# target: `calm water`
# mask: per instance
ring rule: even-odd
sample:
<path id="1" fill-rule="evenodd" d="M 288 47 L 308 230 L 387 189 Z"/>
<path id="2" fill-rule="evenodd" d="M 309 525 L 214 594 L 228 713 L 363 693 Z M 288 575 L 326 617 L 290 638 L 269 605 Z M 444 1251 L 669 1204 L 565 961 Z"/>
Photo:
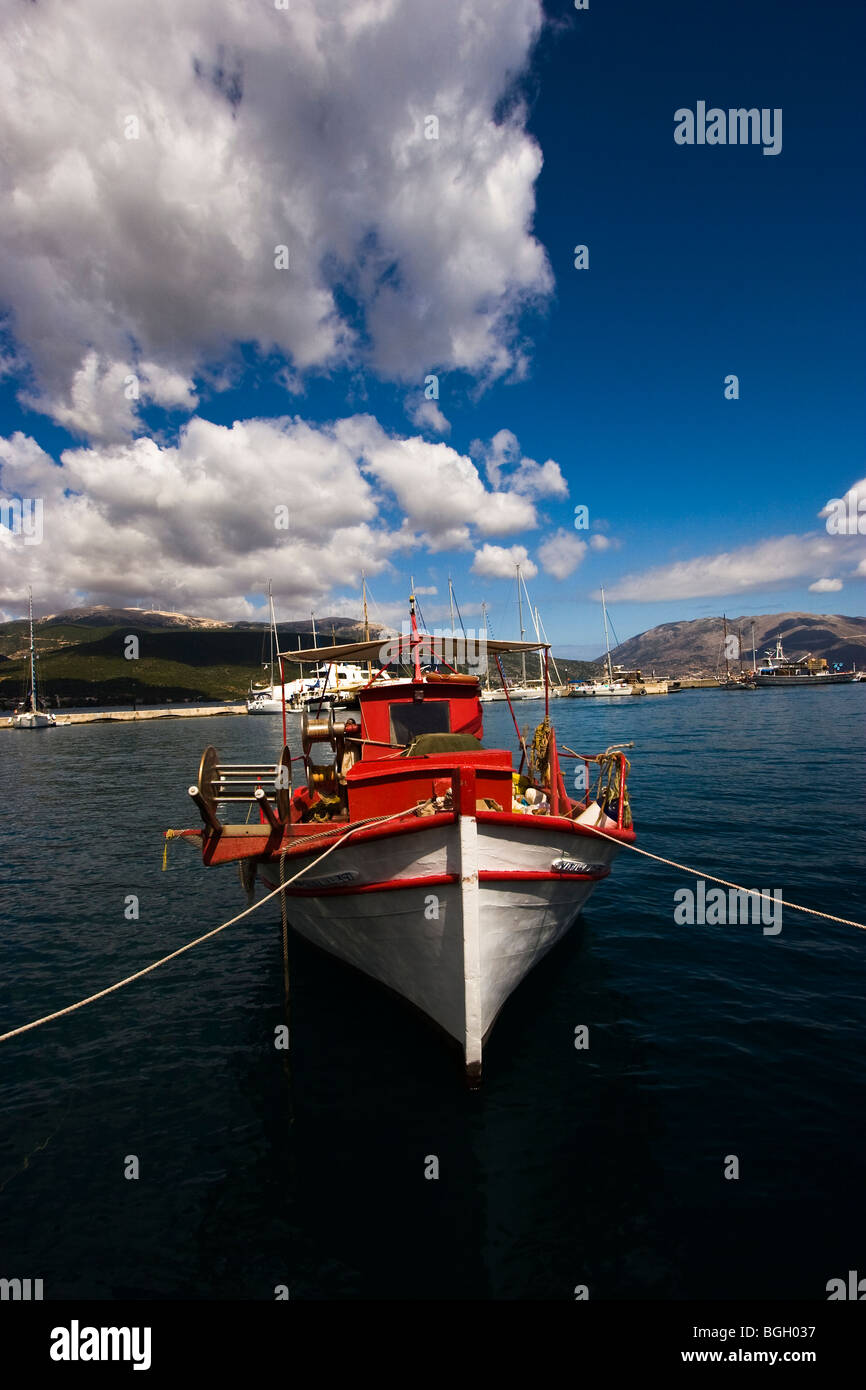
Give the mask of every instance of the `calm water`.
<path id="1" fill-rule="evenodd" d="M 786 911 L 780 936 L 764 936 L 758 926 L 675 926 L 672 893 L 690 879 L 624 851 L 578 927 L 510 1000 L 486 1049 L 484 1088 L 466 1092 L 457 1058 L 420 1017 L 361 977 L 293 940 L 291 1071 L 271 1041 L 283 1015 L 278 909 L 271 905 L 129 989 L 0 1047 L 0 1276 L 44 1278 L 46 1298 L 272 1298 L 277 1283 L 304 1299 L 570 1299 L 581 1282 L 594 1298 L 825 1298 L 825 1283 L 866 1260 L 862 1119 L 866 1102 L 866 934 Z M 0 833 L 0 1032 L 115 981 L 227 918 L 244 905 L 233 869 L 204 871 L 192 850 L 174 842 L 162 874 L 162 828 L 196 823 L 185 793 L 208 741 L 230 762 L 270 757 L 279 739 L 279 719 L 214 719 L 71 727 L 34 735 L 0 732 L 5 812 Z M 817 908 L 865 921 L 862 796 L 865 690 L 852 688 L 731 695 L 699 691 L 639 700 L 554 703 L 562 741 L 587 752 L 633 737 L 632 798 L 642 847 Z M 508 710 L 486 708 L 488 746 L 508 738 Z M 739 1156 L 740 1180 L 724 1181 L 725 1155 Z M 125 895 L 140 897 L 140 920 L 124 919 Z M 589 1051 L 573 1048 L 576 1025 L 590 1026 Z M 439 1181 L 424 1180 L 425 1156 L 439 1157 Z M 138 1156 L 140 1179 L 123 1178 L 128 1155 Z M 535 705 L 521 708 L 521 722 L 537 722 Z"/>

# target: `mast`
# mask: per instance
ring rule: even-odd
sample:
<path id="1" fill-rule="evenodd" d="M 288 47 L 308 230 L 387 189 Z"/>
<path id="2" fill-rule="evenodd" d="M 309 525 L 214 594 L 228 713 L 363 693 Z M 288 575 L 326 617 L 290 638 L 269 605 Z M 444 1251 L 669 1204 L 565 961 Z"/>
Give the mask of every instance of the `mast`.
<path id="1" fill-rule="evenodd" d="M 550 655 L 550 662 L 553 666 L 554 671 L 558 685 L 562 685 L 562 680 L 551 650 Z M 540 630 L 540 637 L 547 643 L 548 639 L 545 627 L 539 615 L 538 617 L 538 623 Z"/>
<path id="2" fill-rule="evenodd" d="M 725 655 L 725 665 L 726 679 L 730 679 L 729 666 L 727 639 L 727 630 L 726 615 L 723 614 L 724 649 Z"/>
<path id="3" fill-rule="evenodd" d="M 753 660 L 753 672 L 757 670 L 756 662 L 755 639 L 755 627 L 754 620 L 752 620 L 751 625 L 752 640 Z"/>
<path id="4" fill-rule="evenodd" d="M 448 579 L 449 601 L 450 623 L 451 633 L 453 637 L 455 635 L 454 628 L 454 604 L 452 580 L 449 573 Z"/>
<path id="5" fill-rule="evenodd" d="M 272 583 L 269 579 L 268 584 L 269 612 L 270 616 L 270 684 L 272 693 L 275 685 L 274 678 L 274 657 L 275 645 L 278 651 L 279 646 L 276 631 L 276 622 L 274 605 L 272 591 Z"/>
<path id="6" fill-rule="evenodd" d="M 420 661 L 420 640 L 417 626 L 414 589 L 414 580 L 412 580 L 412 591 L 410 598 L 411 641 L 413 660 L 413 680 L 421 682 L 423 680 Z"/>
<path id="7" fill-rule="evenodd" d="M 487 613 L 487 604 L 483 600 L 481 605 L 482 621 L 482 640 L 486 640 L 487 624 L 486 611 Z M 490 680 L 489 665 L 485 660 L 485 665 L 486 683 L 485 687 L 489 692 L 490 688 Z"/>
<path id="8" fill-rule="evenodd" d="M 601 586 L 601 592 L 606 649 L 606 657 L 608 673 L 608 678 L 611 684 L 613 683 L 613 678 L 609 640 L 608 624 L 605 599 L 603 586 Z"/>
<path id="9" fill-rule="evenodd" d="M 738 636 L 738 648 L 739 668 L 741 674 L 742 672 L 742 634 L 741 627 L 738 626 L 737 634 Z"/>
<path id="10" fill-rule="evenodd" d="M 31 710 L 35 713 L 37 709 L 37 696 L 35 662 L 35 655 L 33 621 L 32 592 L 32 587 L 29 587 L 29 613 L 30 647 L 31 687 Z"/>
<path id="11" fill-rule="evenodd" d="M 517 576 L 517 590 L 519 614 L 520 634 L 520 639 L 523 643 L 524 636 L 521 582 L 520 564 L 518 562 L 516 566 Z M 521 683 L 525 688 L 526 682 L 526 673 L 525 652 L 521 652 Z"/>
<path id="12" fill-rule="evenodd" d="M 365 572 L 362 572 L 363 620 L 364 618 L 364 638 L 365 642 L 369 641 L 369 629 L 367 599 L 366 581 Z M 372 676 L 371 661 L 367 661 L 367 666 L 368 682 Z"/>

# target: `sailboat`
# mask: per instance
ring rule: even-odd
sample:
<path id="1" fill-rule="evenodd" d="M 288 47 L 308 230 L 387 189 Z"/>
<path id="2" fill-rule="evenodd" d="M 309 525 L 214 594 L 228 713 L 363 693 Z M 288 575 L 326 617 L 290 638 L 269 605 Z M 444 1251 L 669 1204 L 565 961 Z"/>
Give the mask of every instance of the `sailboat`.
<path id="1" fill-rule="evenodd" d="M 601 586 L 601 595 L 606 652 L 607 680 L 587 681 L 576 683 L 569 688 L 570 697 L 601 697 L 628 696 L 635 693 L 634 682 L 626 677 L 633 675 L 640 679 L 640 672 L 630 673 L 619 667 L 612 668 L 608 621 L 604 590 Z"/>
<path id="2" fill-rule="evenodd" d="M 743 674 L 736 676 L 731 673 L 728 652 L 728 633 L 726 615 L 723 613 L 723 629 L 725 660 L 725 677 L 717 677 L 720 689 L 728 691 L 753 690 L 757 688 L 754 679 L 747 677 Z M 738 632 L 738 650 L 739 658 L 742 665 L 742 646 L 741 633 Z"/>
<path id="3" fill-rule="evenodd" d="M 29 634 L 30 686 L 26 701 L 26 708 L 20 711 L 16 710 L 12 717 L 11 726 L 18 729 L 38 729 L 56 727 L 56 720 L 54 715 L 47 711 L 39 708 L 37 694 L 36 665 L 34 637 L 32 593 L 32 588 L 29 588 Z"/>
<path id="4" fill-rule="evenodd" d="M 279 659 L 280 676 L 283 680 L 283 660 L 292 658 L 292 653 L 281 653 L 270 582 L 268 588 L 270 612 L 270 685 L 250 688 L 246 711 L 252 715 L 282 713 L 284 701 L 287 714 L 301 715 L 308 706 L 339 709 L 356 702 L 358 694 L 373 677 L 369 661 L 366 668 L 351 662 L 330 663 L 323 661 L 312 674 L 281 685 L 274 680 L 275 656 Z M 369 640 L 366 582 L 363 578 L 364 640 Z M 311 627 L 313 647 L 319 646 L 315 615 L 311 613 Z M 380 672 L 375 678 L 377 682 L 394 679 L 389 674 Z"/>
<path id="5" fill-rule="evenodd" d="M 521 675 L 519 681 L 507 682 L 507 697 L 511 700 L 543 700 L 545 696 L 545 686 L 543 674 L 543 665 L 540 671 L 540 678 L 537 683 L 528 681 L 526 669 L 526 646 L 521 651 Z M 516 567 L 518 607 L 520 634 L 520 642 L 524 643 L 525 635 L 523 616 L 523 592 L 526 588 L 525 581 L 521 574 L 521 566 L 517 562 Z M 494 688 L 481 694 L 482 701 L 506 699 L 505 689 L 498 690 Z M 532 607 L 527 590 L 526 597 L 532 613 Z M 538 638 L 538 625 L 536 620 L 536 638 Z M 529 650 L 536 649 L 529 643 Z"/>
<path id="6" fill-rule="evenodd" d="M 607 878 L 621 846 L 635 842 L 627 791 L 628 763 L 619 744 L 591 757 L 580 755 L 588 788 L 590 763 L 600 771 L 597 790 L 576 801 L 569 795 L 547 709 L 531 743 L 521 736 L 522 758 L 516 767 L 510 750 L 483 744 L 483 713 L 478 676 L 421 669 L 435 656 L 436 639 L 418 631 L 414 593 L 409 600 L 410 630 L 393 640 L 391 658 L 414 671 L 408 680 L 369 684 L 361 693 L 359 717 L 343 720 L 305 712 L 302 729 L 305 775 L 292 787 L 292 757 L 287 746 L 270 765 L 222 764 L 213 746 L 205 749 L 190 795 L 202 818 L 202 826 L 173 832 L 200 850 L 205 865 L 237 864 L 251 900 L 257 876 L 269 892 L 283 885 L 288 922 L 302 937 L 386 986 L 413 1004 L 459 1044 L 470 1081 L 480 1080 L 483 1043 L 511 992 L 572 926 L 593 890 Z M 308 663 L 380 660 L 380 642 L 361 642 L 290 653 L 293 659 Z M 261 809 L 260 823 L 226 824 L 221 818 L 225 802 L 238 821 L 244 804 Z M 538 650 L 538 643 L 487 640 L 491 655 Z"/>

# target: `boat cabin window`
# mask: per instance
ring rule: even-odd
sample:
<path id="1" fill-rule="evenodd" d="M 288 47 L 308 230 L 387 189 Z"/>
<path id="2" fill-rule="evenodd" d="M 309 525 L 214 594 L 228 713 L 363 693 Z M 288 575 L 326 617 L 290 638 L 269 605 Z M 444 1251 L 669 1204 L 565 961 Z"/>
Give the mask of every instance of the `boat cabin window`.
<path id="1" fill-rule="evenodd" d="M 450 705 L 448 700 L 426 700 L 412 703 L 394 703 L 389 706 L 391 741 L 397 745 L 406 746 L 421 734 L 450 732 Z"/>

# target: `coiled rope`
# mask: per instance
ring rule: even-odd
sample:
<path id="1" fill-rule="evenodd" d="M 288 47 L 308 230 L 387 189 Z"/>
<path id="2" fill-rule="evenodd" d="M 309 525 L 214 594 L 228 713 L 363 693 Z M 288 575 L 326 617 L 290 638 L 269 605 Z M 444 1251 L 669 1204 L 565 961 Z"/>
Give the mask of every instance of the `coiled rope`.
<path id="1" fill-rule="evenodd" d="M 72 1004 L 0 1035 L 0 1043 L 74 1012 L 130 984 L 223 931 L 257 910 L 278 894 L 284 894 L 286 889 L 305 873 L 316 866 L 357 831 L 373 824 L 397 819 L 414 814 L 414 809 L 408 812 L 404 810 L 387 816 L 371 818 L 356 824 L 346 831 L 310 863 L 265 896 L 232 918 L 156 961 L 106 988 Z M 316 836 L 310 839 L 318 839 L 322 837 Z"/>

